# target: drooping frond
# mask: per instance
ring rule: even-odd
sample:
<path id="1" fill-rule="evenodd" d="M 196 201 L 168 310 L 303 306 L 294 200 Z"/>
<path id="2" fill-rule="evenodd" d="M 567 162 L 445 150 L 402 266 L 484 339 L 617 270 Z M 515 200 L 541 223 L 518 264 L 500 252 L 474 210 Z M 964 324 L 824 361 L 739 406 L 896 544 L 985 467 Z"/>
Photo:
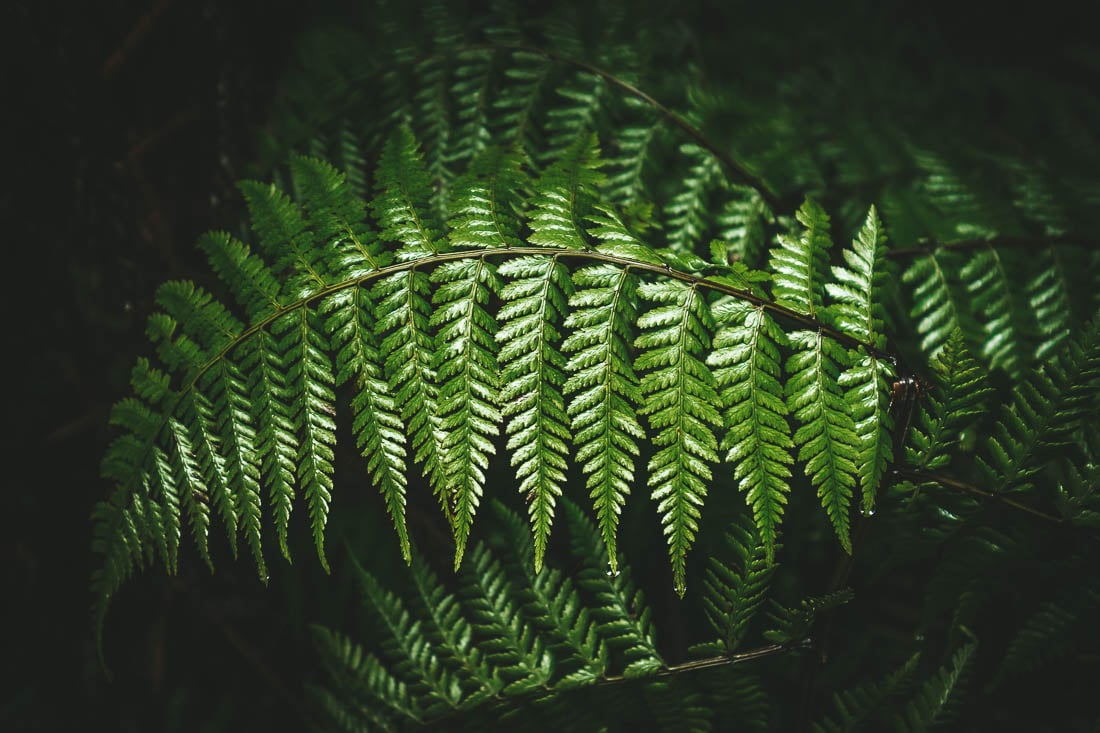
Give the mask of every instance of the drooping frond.
<path id="1" fill-rule="evenodd" d="M 786 368 L 790 376 L 786 386 L 788 409 L 800 425 L 793 437 L 794 444 L 799 447 L 798 460 L 805 462 L 805 469 L 844 549 L 851 554 L 849 508 L 856 484 L 859 441 L 855 425 L 839 383 L 840 365 L 848 363 L 847 353 L 837 343 L 820 332 L 796 331 L 787 336 L 795 352 L 788 360 Z"/>
<path id="2" fill-rule="evenodd" d="M 501 283 L 494 266 L 483 258 L 444 263 L 433 272 L 431 278 L 436 285 L 430 326 L 435 330 L 437 342 L 435 376 L 438 384 L 436 432 L 442 433 L 443 473 L 447 495 L 452 507 L 456 545 L 456 564 L 459 563 L 484 486 L 490 456 L 495 453 L 493 439 L 498 433 L 500 413 L 497 407 L 499 369 L 497 362 L 496 322 L 486 309 L 487 302 L 500 293 Z"/>
<path id="3" fill-rule="evenodd" d="M 563 389 L 572 396 L 568 408 L 577 451 L 576 457 L 587 477 L 586 484 L 593 502 L 612 570 L 617 571 L 616 536 L 619 516 L 634 483 L 636 458 L 640 455 L 638 441 L 646 436 L 635 414 L 641 399 L 638 382 L 630 356 L 632 328 L 637 312 L 637 277 L 627 270 L 601 264 L 589 266 L 574 273 L 573 282 L 577 289 L 568 303 L 572 309 L 564 324 L 570 333 L 563 344 L 563 351 L 571 355 L 565 367 L 570 374 Z"/>
<path id="4" fill-rule="evenodd" d="M 831 318 L 841 330 L 878 351 L 885 346 L 885 314 L 881 299 L 885 278 L 883 264 L 886 236 L 873 206 L 851 248 L 843 251 L 846 266 L 834 266 L 832 270 L 837 282 L 825 284 L 826 292 L 837 301 L 830 309 Z M 872 351 L 862 350 L 850 357 L 851 366 L 837 379 L 840 386 L 846 389 L 846 400 L 850 407 L 858 438 L 856 463 L 864 513 L 873 511 L 875 497 L 893 451 L 891 435 L 892 422 L 889 412 L 889 381 L 894 368 Z"/>
<path id="5" fill-rule="evenodd" d="M 397 533 L 403 557 L 410 559 L 408 534 L 405 524 L 405 500 L 407 487 L 405 433 L 398 406 L 383 375 L 383 364 L 374 327 L 376 319 L 369 289 L 359 287 L 337 291 L 324 300 L 321 311 L 326 315 L 325 325 L 336 353 L 335 370 L 335 383 L 337 387 L 349 382 L 354 384 L 355 392 L 352 398 L 353 423 L 358 445 L 365 458 L 374 484 L 379 488 Z M 277 516 L 281 544 L 286 555 L 286 526 L 293 494 L 289 492 L 285 497 L 280 492 L 277 507 L 284 507 Z"/>
<path id="6" fill-rule="evenodd" d="M 720 165 L 710 153 L 694 143 L 684 143 L 679 151 L 691 161 L 689 172 L 681 183 L 681 190 L 671 198 L 665 209 L 667 246 L 673 251 L 682 254 L 694 252 L 708 232 L 710 222 L 709 211 L 712 205 L 711 198 L 714 191 L 726 183 Z"/>
<path id="7" fill-rule="evenodd" d="M 704 361 L 710 343 L 713 319 L 704 296 L 696 287 L 676 281 L 642 283 L 638 291 L 641 298 L 657 305 L 639 317 L 638 324 L 643 330 L 634 344 L 641 351 L 634 368 L 644 373 L 640 384 L 643 402 L 640 412 L 648 416 L 652 431 L 652 442 L 659 449 L 649 461 L 649 485 L 656 502 L 672 560 L 674 582 L 678 593 L 683 595 L 686 587 L 686 556 L 696 534 L 702 505 L 712 473 L 709 463 L 717 462 L 718 442 L 713 430 L 722 423 L 714 377 Z"/>
<path id="8" fill-rule="evenodd" d="M 563 489 L 570 436 L 563 393 L 565 360 L 560 351 L 560 325 L 567 312 L 572 286 L 566 268 L 554 257 L 524 257 L 509 261 L 500 267 L 500 275 L 507 279 L 499 295 L 504 302 L 497 316 L 501 325 L 496 337 L 500 343 L 501 383 L 500 402 L 502 415 L 507 419 L 508 449 L 512 451 L 512 465 L 517 468 L 518 490 L 525 495 L 536 541 L 534 554 L 536 567 L 541 566 L 557 500 Z"/>
<path id="9" fill-rule="evenodd" d="M 724 301 L 714 308 L 714 318 L 719 327 L 708 363 L 713 368 L 727 431 L 719 447 L 727 451 L 726 461 L 734 465 L 734 475 L 740 489 L 745 492 L 769 562 L 774 560 L 780 523 L 790 486 L 793 443 L 787 418 L 788 411 L 780 381 L 780 346 L 785 344 L 785 335 L 762 306 L 754 307 L 738 301 Z"/>

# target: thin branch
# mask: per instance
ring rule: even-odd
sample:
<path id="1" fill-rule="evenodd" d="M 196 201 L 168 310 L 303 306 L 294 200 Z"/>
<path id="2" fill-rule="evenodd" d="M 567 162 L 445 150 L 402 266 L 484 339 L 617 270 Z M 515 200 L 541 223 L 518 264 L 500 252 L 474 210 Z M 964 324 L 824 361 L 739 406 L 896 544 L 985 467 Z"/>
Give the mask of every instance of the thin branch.
<path id="1" fill-rule="evenodd" d="M 959 490 L 985 499 L 997 501 L 1041 519 L 1056 524 L 1064 524 L 1068 521 L 1061 517 L 1049 514 L 1034 508 L 1003 494 L 992 492 L 942 474 L 904 467 L 896 467 L 890 470 L 894 476 L 918 483 L 936 483 L 948 488 Z"/>
<path id="2" fill-rule="evenodd" d="M 503 696 L 499 693 L 492 698 L 494 711 L 499 711 L 511 707 L 519 707 L 531 699 L 548 694 L 565 695 L 575 691 L 634 682 L 642 682 L 692 672 L 746 663 L 766 658 L 790 653 L 808 644 L 808 639 L 790 644 L 772 644 L 738 654 L 724 655 L 695 660 L 678 665 L 666 666 L 651 674 L 636 676 L 624 676 L 620 675 L 604 677 L 589 685 L 559 689 L 550 685 L 546 685 L 509 697 Z M 413 729 L 435 729 L 439 724 L 447 722 L 457 715 L 471 710 L 451 710 L 440 717 L 422 722 Z"/>

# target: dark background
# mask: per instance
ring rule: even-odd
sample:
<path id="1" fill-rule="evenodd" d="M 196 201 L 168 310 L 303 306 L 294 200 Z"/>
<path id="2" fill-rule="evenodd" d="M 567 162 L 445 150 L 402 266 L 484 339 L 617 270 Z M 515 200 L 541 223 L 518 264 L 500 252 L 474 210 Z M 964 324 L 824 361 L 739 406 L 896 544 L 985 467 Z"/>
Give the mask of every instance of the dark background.
<path id="1" fill-rule="evenodd" d="M 234 181 L 248 175 L 258 132 L 279 95 L 278 79 L 292 61 L 293 40 L 319 9 L 281 0 L 228 3 L 161 0 L 104 0 L 93 3 L 17 3 L 4 11 L 2 89 L 5 157 L 0 204 L 4 235 L 7 343 L 5 468 L 2 517 L 4 640 L 0 730 L 101 730 L 298 729 L 301 685 L 310 663 L 295 647 L 300 631 L 279 626 L 288 618 L 264 611 L 282 596 L 263 589 L 248 569 L 223 560 L 214 579 L 186 575 L 169 581 L 147 575 L 120 594 L 107 623 L 111 682 L 96 661 L 90 618 L 90 509 L 109 489 L 98 477 L 98 462 L 111 435 L 106 422 L 111 404 L 126 394 L 129 370 L 136 356 L 148 352 L 143 331 L 156 289 L 166 279 L 209 280 L 192 244 L 206 229 L 234 227 L 241 208 Z M 995 16 L 977 4 L 897 4 L 896 20 L 926 30 L 928 41 L 921 63 L 960 63 L 1040 70 L 1100 88 L 1100 70 L 1070 63 L 1059 50 L 1088 40 L 1088 24 L 1046 2 L 1027 16 Z M 793 5 L 784 4 L 770 21 L 794 23 Z M 327 3 L 324 12 L 341 12 L 341 3 Z"/>

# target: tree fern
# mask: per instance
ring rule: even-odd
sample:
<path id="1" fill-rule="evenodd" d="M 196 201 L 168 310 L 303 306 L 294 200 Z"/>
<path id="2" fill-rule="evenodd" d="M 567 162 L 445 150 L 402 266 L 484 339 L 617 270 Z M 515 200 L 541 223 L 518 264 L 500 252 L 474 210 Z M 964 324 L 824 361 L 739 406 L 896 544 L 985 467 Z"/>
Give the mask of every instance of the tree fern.
<path id="1" fill-rule="evenodd" d="M 1088 419 L 1097 406 L 1096 283 L 1086 239 L 1095 197 L 1085 174 L 1060 180 L 1039 153 L 1026 159 L 994 138 L 961 141 L 958 130 L 988 128 L 988 115 L 955 91 L 980 89 L 1009 107 L 1017 93 L 978 73 L 940 81 L 950 120 L 922 119 L 896 66 L 834 55 L 848 15 L 821 12 L 815 33 L 786 22 L 773 36 L 694 34 L 684 15 L 646 3 L 626 10 L 597 2 L 534 9 L 494 0 L 465 17 L 441 2 L 422 10 L 367 2 L 368 28 L 313 39 L 271 129 L 291 141 L 239 187 L 252 227 L 199 241 L 224 288 L 170 282 L 159 290 L 147 330 L 159 363 L 141 360 L 111 420 L 118 433 L 102 464 L 115 489 L 94 511 L 96 622 L 127 577 L 156 563 L 190 583 L 186 537 L 212 570 L 221 526 L 234 555 L 242 542 L 266 581 L 272 539 L 289 561 L 300 513 L 325 568 L 330 506 L 356 464 L 337 457 L 336 435 L 349 428 L 408 567 L 356 569 L 368 611 L 363 640 L 319 628 L 315 636 L 326 678 L 314 691 L 327 723 L 341 729 L 648 727 L 688 730 L 806 728 L 841 679 L 850 686 L 816 730 L 919 729 L 978 719 L 958 693 L 970 673 L 1002 702 L 1023 682 L 1065 701 L 1085 654 L 1065 654 L 1069 639 L 1092 639 L 1085 618 L 1096 598 L 1066 593 L 1063 574 L 1044 572 L 1068 557 L 1086 567 L 1098 513 L 1095 466 L 1100 436 Z M 643 476 L 667 545 L 676 600 L 643 569 L 654 554 L 637 490 Z M 456 580 L 438 566 L 437 526 L 416 501 L 423 474 L 455 542 Z M 1054 108 L 1050 125 L 1069 130 L 1087 171 L 1091 136 Z M 895 672 L 853 677 L 870 656 L 911 661 Z M 555 514 L 564 513 L 568 546 L 550 542 Z M 853 55 L 899 39 L 867 33 Z M 942 649 L 957 650 L 939 669 L 917 667 Z M 356 520 L 344 531 L 350 547 L 363 548 Z M 745 17 L 742 8 L 717 9 L 726 21 Z M 857 487 L 865 517 L 849 518 Z M 1035 666 L 1054 681 L 1014 675 Z M 594 518 L 571 501 L 587 492 Z M 837 252 L 832 239 L 854 235 L 851 246 Z M 825 595 L 799 602 L 807 583 Z M 729 525 L 725 546 L 707 533 Z M 758 626 L 767 645 L 748 648 Z"/>

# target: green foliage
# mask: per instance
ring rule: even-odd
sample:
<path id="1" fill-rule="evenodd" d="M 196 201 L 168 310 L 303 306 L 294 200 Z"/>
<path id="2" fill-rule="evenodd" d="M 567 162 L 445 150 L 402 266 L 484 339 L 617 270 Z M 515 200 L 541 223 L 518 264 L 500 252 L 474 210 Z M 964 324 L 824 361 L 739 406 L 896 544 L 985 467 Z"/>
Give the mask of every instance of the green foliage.
<path id="1" fill-rule="evenodd" d="M 858 93 L 877 112 L 871 121 L 821 95 L 818 71 L 800 71 L 779 87 L 754 73 L 771 54 L 765 41 L 747 49 L 746 82 L 703 78 L 706 64 L 669 64 L 693 44 L 655 7 L 630 12 L 601 3 L 558 13 L 494 3 L 480 23 L 435 2 L 423 11 L 373 8 L 381 23 L 343 38 L 349 51 L 312 47 L 328 86 L 287 85 L 302 103 L 279 112 L 273 126 L 304 151 L 266 162 L 278 184 L 242 182 L 250 234 L 209 233 L 199 243 L 221 285 L 211 292 L 185 281 L 163 285 L 147 329 L 160 364 L 140 359 L 110 421 L 119 432 L 102 463 L 114 490 L 94 511 L 96 623 L 126 579 L 153 563 L 177 573 L 191 546 L 212 570 L 219 526 L 234 556 L 242 539 L 264 580 L 272 539 L 289 562 L 298 502 L 324 569 L 329 520 L 346 478 L 337 438 L 348 427 L 409 568 L 356 567 L 373 633 L 362 640 L 319 626 L 315 635 L 327 676 L 315 698 L 335 729 L 609 726 L 605 710 L 623 710 L 619 725 L 698 730 L 801 728 L 925 730 L 972 718 L 963 693 L 998 694 L 1059 658 L 1087 659 L 1067 641 L 1097 604 L 1097 590 L 1044 581 L 1042 563 L 1095 561 L 1099 433 L 1090 419 L 1100 405 L 1100 329 L 1095 262 L 1080 236 L 1096 218 L 1081 190 L 1000 149 L 958 148 L 898 127 L 912 109 L 872 67 Z M 668 554 L 646 577 L 669 577 L 651 608 L 625 559 Z M 877 643 L 899 669 L 855 675 Z M 432 540 L 437 520 L 453 540 L 453 574 L 435 568 L 445 544 Z M 866 588 L 895 600 L 877 611 L 860 602 Z M 667 548 L 643 555 L 655 534 L 651 505 Z M 568 546 L 554 544 L 555 515 L 563 514 Z M 817 698 L 792 714 L 788 694 Z M 698 54 L 742 54 L 701 44 Z M 430 492 L 443 519 L 424 511 Z M 707 535 L 725 523 L 725 545 Z M 594 517 L 575 503 L 585 492 Z M 841 60 L 828 73 L 853 74 Z"/>

